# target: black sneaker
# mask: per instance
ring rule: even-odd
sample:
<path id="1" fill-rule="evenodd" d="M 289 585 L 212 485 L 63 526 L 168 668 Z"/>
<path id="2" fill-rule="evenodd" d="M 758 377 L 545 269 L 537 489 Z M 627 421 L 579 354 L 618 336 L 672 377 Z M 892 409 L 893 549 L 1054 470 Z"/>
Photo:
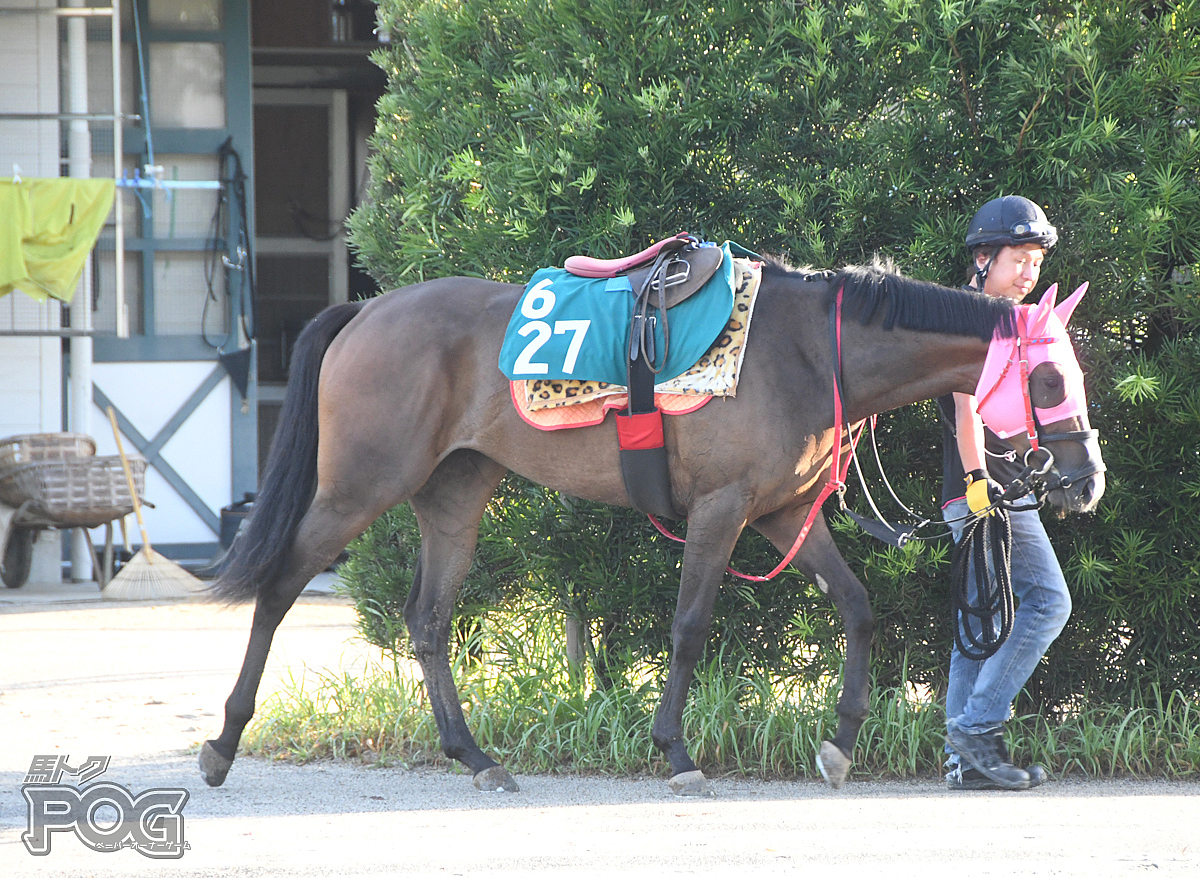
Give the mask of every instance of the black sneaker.
<path id="1" fill-rule="evenodd" d="M 969 768 L 973 768 L 1002 790 L 1026 790 L 1033 785 L 1030 773 L 1012 764 L 1008 760 L 1002 730 L 998 729 L 974 735 L 965 732 L 952 721 L 947 726 L 946 740 Z"/>
<path id="2" fill-rule="evenodd" d="M 1048 771 L 1037 763 L 1022 767 L 1030 776 L 1030 788 L 1042 785 L 1050 779 Z M 1012 762 L 1003 734 L 1002 730 L 996 730 L 992 733 L 996 736 L 998 753 L 1002 760 L 1007 763 Z"/>
<path id="3" fill-rule="evenodd" d="M 952 791 L 967 791 L 1010 790 L 1015 788 L 1001 786 L 976 769 L 969 766 L 965 768 L 956 768 L 947 773 L 945 780 L 948 789 Z M 1029 786 L 1023 789 L 1028 789 L 1039 786 L 1049 780 L 1049 774 L 1041 765 L 1029 765 L 1025 770 L 1029 777 Z"/>

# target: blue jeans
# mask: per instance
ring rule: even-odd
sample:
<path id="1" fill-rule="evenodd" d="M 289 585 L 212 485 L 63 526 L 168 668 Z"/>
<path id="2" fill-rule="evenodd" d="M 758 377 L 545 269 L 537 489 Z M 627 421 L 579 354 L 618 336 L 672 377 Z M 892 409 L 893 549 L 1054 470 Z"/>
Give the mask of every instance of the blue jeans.
<path id="1" fill-rule="evenodd" d="M 1010 510 L 1012 533 L 1011 582 L 1017 604 L 1010 636 L 994 655 L 983 661 L 974 661 L 962 655 L 956 646 L 952 649 L 946 705 L 947 719 L 969 734 L 978 734 L 999 728 L 1010 718 L 1013 701 L 1067 621 L 1071 610 L 1071 599 L 1063 573 L 1036 509 Z M 949 520 L 969 515 L 965 498 L 946 504 L 944 518 Z M 957 545 L 966 521 L 950 524 Z M 969 569 L 970 582 L 974 582 L 974 564 Z M 1033 505 L 1034 500 L 1017 501 L 1019 505 Z M 957 764 L 957 757 L 952 754 L 948 764 Z"/>

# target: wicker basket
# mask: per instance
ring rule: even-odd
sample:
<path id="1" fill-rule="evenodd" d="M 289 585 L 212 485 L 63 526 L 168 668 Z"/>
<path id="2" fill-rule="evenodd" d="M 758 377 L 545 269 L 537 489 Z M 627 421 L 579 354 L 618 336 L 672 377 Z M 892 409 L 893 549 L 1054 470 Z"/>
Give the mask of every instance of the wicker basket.
<path id="1" fill-rule="evenodd" d="M 27 514 L 46 518 L 59 527 L 94 527 L 133 512 L 133 506 L 120 458 L 116 456 L 78 457 L 67 460 L 42 460 L 0 471 L 0 500 L 16 508 L 28 501 Z M 144 494 L 145 459 L 133 458 L 128 461 L 139 497 Z"/>
<path id="2" fill-rule="evenodd" d="M 95 441 L 85 434 L 64 432 L 16 435 L 0 440 L 0 472 L 13 467 L 35 462 L 50 460 L 62 460 L 94 456 L 96 449 Z"/>

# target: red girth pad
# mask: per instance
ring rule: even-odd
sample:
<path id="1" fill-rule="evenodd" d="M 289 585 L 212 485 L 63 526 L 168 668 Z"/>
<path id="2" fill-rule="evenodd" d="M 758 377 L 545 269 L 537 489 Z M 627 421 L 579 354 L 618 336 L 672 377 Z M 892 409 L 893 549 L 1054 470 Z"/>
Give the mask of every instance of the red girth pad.
<path id="1" fill-rule="evenodd" d="M 662 447 L 664 443 L 662 412 L 657 410 L 650 412 L 630 415 L 618 414 L 616 418 L 619 446 L 623 450 L 644 450 Z"/>

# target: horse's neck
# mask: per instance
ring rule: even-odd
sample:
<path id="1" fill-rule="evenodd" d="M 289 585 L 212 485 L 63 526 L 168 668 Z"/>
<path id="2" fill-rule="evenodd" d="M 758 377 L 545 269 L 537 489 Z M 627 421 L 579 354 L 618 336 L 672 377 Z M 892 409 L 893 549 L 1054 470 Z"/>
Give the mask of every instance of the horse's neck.
<path id="1" fill-rule="evenodd" d="M 846 406 L 849 419 L 854 420 L 951 392 L 974 393 L 989 345 L 976 338 L 903 330 L 885 331 L 877 327 L 846 326 L 843 331 L 843 384 L 847 399 Z"/>

